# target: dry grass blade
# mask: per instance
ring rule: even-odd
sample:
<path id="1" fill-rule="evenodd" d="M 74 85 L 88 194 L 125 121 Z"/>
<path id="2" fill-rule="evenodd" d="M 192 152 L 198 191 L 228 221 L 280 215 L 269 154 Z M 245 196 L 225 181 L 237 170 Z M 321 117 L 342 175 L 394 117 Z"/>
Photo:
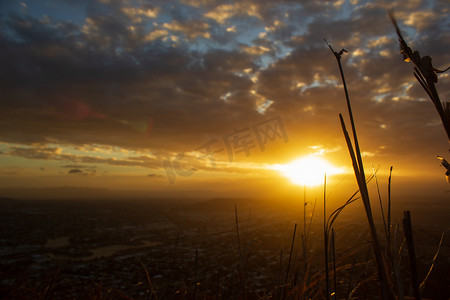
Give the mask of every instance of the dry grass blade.
<path id="1" fill-rule="evenodd" d="M 447 228 L 442 234 L 440 240 L 437 251 L 436 252 L 433 258 L 432 263 L 427 274 L 424 279 L 420 285 L 420 288 L 421 292 L 423 291 L 425 284 L 434 267 L 436 261 L 439 253 L 442 246 L 444 236 L 446 232 L 450 230 L 450 228 Z"/>
<path id="2" fill-rule="evenodd" d="M 334 211 L 331 214 L 328 218 L 327 222 L 326 225 L 327 223 L 326 229 L 327 227 L 327 232 L 329 235 L 330 229 L 333 225 L 333 224 L 339 215 L 344 209 L 344 208 L 353 203 L 357 200 L 361 198 L 356 196 L 359 192 L 359 190 L 355 191 L 350 197 L 343 205 L 339 207 Z M 366 183 L 369 183 L 374 177 L 372 174 L 366 181 Z"/>
<path id="3" fill-rule="evenodd" d="M 57 276 L 59 272 L 56 270 L 53 274 L 53 275 L 50 282 L 45 289 L 45 291 L 42 299 L 45 300 L 45 299 L 49 299 L 50 297 L 51 292 L 54 286 L 54 283 Z"/>
<path id="4" fill-rule="evenodd" d="M 154 296 L 154 299 L 158 299 L 158 298 L 154 290 L 152 282 L 150 276 L 146 267 L 142 261 L 140 261 L 141 264 L 145 271 L 147 281 L 149 285 L 151 293 L 151 300 Z"/>
<path id="5" fill-rule="evenodd" d="M 348 286 L 348 290 L 346 294 L 346 299 L 348 300 L 350 297 L 351 292 L 353 289 L 353 284 L 355 269 L 357 259 L 355 257 L 352 263 L 351 272 L 349 281 Z"/>
<path id="6" fill-rule="evenodd" d="M 359 197 L 355 197 L 358 192 L 359 194 L 359 190 L 353 194 L 346 202 L 345 204 L 344 204 L 333 212 L 328 219 L 326 225 L 327 230 L 327 234 L 329 234 L 330 229 L 335 221 L 339 215 L 343 210 L 345 207 L 359 199 L 361 198 Z"/>
<path id="7" fill-rule="evenodd" d="M 348 296 L 348 299 L 351 299 L 352 295 L 359 289 L 359 287 L 366 283 L 371 281 L 375 279 L 377 275 L 376 274 L 372 274 L 374 275 L 369 276 L 363 280 L 359 282 L 356 285 L 351 291 Z"/>

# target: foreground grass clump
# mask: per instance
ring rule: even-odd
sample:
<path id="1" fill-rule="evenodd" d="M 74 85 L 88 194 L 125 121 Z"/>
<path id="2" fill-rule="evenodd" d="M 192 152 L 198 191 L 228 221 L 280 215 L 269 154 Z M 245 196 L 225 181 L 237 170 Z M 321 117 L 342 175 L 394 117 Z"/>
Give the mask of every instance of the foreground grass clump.
<path id="1" fill-rule="evenodd" d="M 380 295 L 382 299 L 404 299 L 404 293 L 400 274 L 398 257 L 393 253 L 398 249 L 391 249 L 391 243 L 390 211 L 391 209 L 390 188 L 389 188 L 388 217 L 387 223 L 385 217 L 380 195 L 380 205 L 387 245 L 383 248 L 377 233 L 377 229 L 375 225 L 368 191 L 366 178 L 351 105 L 341 61 L 342 54 L 347 51 L 343 49 L 337 52 L 325 41 L 336 58 L 343 85 L 351 127 L 353 142 L 346 128 L 342 114 L 339 114 L 341 125 L 349 152 L 360 194 L 363 202 L 370 231 L 380 289 Z M 392 12 L 390 16 L 398 34 L 402 53 L 406 61 L 412 61 L 415 65 L 415 71 L 414 75 L 431 99 L 437 110 L 450 140 L 450 117 L 448 103 L 442 104 L 434 84 L 438 81 L 436 73 L 444 72 L 432 67 L 430 56 L 421 57 L 417 51 L 413 51 L 408 47 L 401 34 Z M 404 211 L 403 230 L 408 251 L 410 271 L 410 284 L 415 299 L 421 299 L 423 288 L 427 278 L 419 285 L 414 241 L 410 211 Z M 329 300 L 328 269 L 326 275 L 327 298 Z M 441 164 L 448 169 L 448 164 L 444 158 Z M 325 252 L 328 253 L 327 242 L 325 242 Z M 325 261 L 328 268 L 327 254 Z M 429 270 L 431 272 L 435 259 Z M 391 181 L 391 177 L 389 177 L 389 186 Z"/>

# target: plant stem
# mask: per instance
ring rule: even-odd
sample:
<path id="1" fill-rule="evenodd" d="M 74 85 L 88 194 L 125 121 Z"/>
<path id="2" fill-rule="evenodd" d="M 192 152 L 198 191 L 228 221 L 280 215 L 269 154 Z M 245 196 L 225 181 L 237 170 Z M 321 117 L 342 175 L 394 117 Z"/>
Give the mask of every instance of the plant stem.
<path id="1" fill-rule="evenodd" d="M 324 197 L 323 195 L 324 207 L 323 219 L 324 225 L 324 255 L 325 265 L 326 295 L 326 300 L 330 300 L 330 295 L 329 276 L 329 272 L 328 251 L 328 232 L 327 227 L 326 206 L 326 175 L 325 173 L 324 180 Z"/>
<path id="2" fill-rule="evenodd" d="M 344 121 L 341 114 L 339 114 L 340 119 L 349 151 L 351 157 L 355 175 L 357 180 L 369 224 L 374 251 L 381 288 L 382 295 L 383 299 L 391 299 L 392 297 L 388 287 L 387 277 L 381 249 L 381 245 L 378 238 L 377 233 L 373 219 L 369 196 L 366 183 L 363 163 L 354 121 L 351 106 L 344 74 L 341 62 L 341 54 L 348 51 L 342 49 L 339 53 L 335 52 L 331 46 L 325 41 L 334 55 L 338 63 L 340 73 L 345 93 L 348 111 L 350 119 L 355 147 L 354 151 L 350 138 L 346 129 Z"/>
<path id="3" fill-rule="evenodd" d="M 339 114 L 341 124 L 347 144 L 352 161 L 353 166 L 356 178 L 358 183 L 366 214 L 369 225 L 373 247 L 374 251 L 378 274 L 381 286 L 382 295 L 383 299 L 391 299 L 392 295 L 391 296 L 388 289 L 387 276 L 382 255 L 381 246 L 377 234 L 370 205 L 370 201 L 367 190 L 366 181 L 358 171 L 358 167 L 353 148 L 347 131 L 345 125 L 343 118 L 341 114 Z"/>
<path id="4" fill-rule="evenodd" d="M 289 258 L 288 263 L 285 280 L 283 288 L 282 295 L 281 299 L 283 300 L 285 297 L 286 292 L 285 291 L 288 281 L 289 274 L 291 262 L 292 255 L 294 246 L 297 224 L 295 224 L 294 229 L 292 241 L 291 245 Z"/>
<path id="5" fill-rule="evenodd" d="M 333 265 L 334 283 L 334 299 L 338 299 L 337 292 L 337 281 L 336 266 L 336 262 L 335 245 L 335 241 L 334 228 L 332 228 L 332 251 Z"/>
<path id="6" fill-rule="evenodd" d="M 415 250 L 414 243 L 411 220 L 410 211 L 404 211 L 403 225 L 404 233 L 406 240 L 407 245 L 410 264 L 411 278 L 411 282 L 414 294 L 415 300 L 421 300 L 421 294 L 418 281 L 418 275 L 417 270 Z"/>

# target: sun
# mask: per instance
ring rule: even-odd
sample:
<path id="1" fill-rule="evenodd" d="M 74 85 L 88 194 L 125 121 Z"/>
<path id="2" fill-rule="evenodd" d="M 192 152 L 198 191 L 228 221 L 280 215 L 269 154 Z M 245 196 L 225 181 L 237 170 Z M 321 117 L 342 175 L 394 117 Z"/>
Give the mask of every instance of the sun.
<path id="1" fill-rule="evenodd" d="M 316 156 L 305 156 L 297 159 L 289 163 L 285 164 L 281 164 L 273 165 L 272 169 L 279 171 L 283 175 L 289 179 L 293 183 L 298 185 L 309 186 L 315 186 L 323 184 L 324 180 L 325 172 L 327 175 L 333 175 L 341 173 L 343 171 L 333 166 L 325 160 L 320 158 Z"/>

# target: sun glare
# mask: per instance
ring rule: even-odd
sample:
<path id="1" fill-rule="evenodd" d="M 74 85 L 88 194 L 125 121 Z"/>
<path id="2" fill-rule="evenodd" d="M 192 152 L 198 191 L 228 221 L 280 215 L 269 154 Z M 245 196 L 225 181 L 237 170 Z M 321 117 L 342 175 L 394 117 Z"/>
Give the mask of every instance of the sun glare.
<path id="1" fill-rule="evenodd" d="M 327 175 L 333 175 L 342 173 L 342 170 L 339 169 L 331 165 L 331 164 L 324 160 L 315 156 L 308 156 L 299 158 L 291 162 L 286 164 L 282 164 L 274 165 L 273 168 L 289 179 L 290 179 L 292 183 L 299 185 L 310 186 L 315 186 L 323 184 L 325 172 Z"/>

